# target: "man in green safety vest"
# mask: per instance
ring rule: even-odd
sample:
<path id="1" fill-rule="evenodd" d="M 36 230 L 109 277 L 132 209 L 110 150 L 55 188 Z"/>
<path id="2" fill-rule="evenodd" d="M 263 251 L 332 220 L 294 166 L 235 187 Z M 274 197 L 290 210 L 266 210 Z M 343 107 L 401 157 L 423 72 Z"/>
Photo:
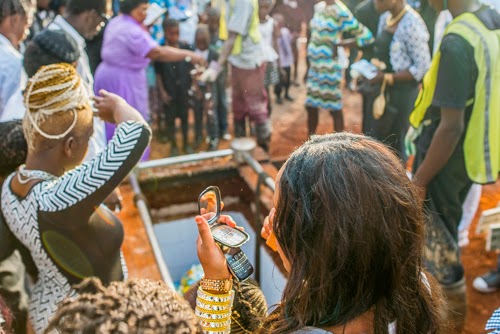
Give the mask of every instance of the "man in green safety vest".
<path id="1" fill-rule="evenodd" d="M 234 120 L 234 129 L 236 138 L 247 136 L 246 125 L 247 120 L 254 124 L 258 145 L 268 152 L 271 133 L 271 126 L 268 113 L 267 104 L 268 97 L 264 86 L 265 66 L 259 28 L 258 0 L 220 0 L 222 18 L 220 29 L 220 39 L 225 41 L 219 60 L 220 69 L 224 67 L 228 61 L 231 67 L 232 109 Z"/>
<path id="2" fill-rule="evenodd" d="M 446 29 L 445 35 L 429 71 L 423 80 L 423 87 L 409 120 L 418 136 L 414 141 L 416 148 L 413 170 L 415 184 L 421 188 L 421 193 L 432 217 L 429 222 L 426 255 L 426 267 L 440 282 L 456 316 L 453 320 L 458 334 L 465 319 L 465 281 L 458 243 L 458 227 L 462 214 L 462 205 L 472 183 L 487 184 L 497 180 L 500 169 L 500 13 L 476 0 L 428 0 L 437 12 L 448 9 L 455 18 Z"/>

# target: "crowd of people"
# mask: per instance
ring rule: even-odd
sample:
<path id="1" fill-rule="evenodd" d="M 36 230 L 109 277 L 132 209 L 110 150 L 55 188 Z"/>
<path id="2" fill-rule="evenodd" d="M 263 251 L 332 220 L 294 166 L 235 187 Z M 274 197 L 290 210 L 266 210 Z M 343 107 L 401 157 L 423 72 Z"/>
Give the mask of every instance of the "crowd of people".
<path id="1" fill-rule="evenodd" d="M 0 333 L 309 333 L 461 333 L 466 315 L 465 273 L 460 257 L 460 229 L 467 230 L 471 219 L 465 222 L 464 203 L 467 197 L 478 197 L 478 185 L 497 182 L 500 170 L 500 13 L 494 7 L 479 0 L 349 0 L 281 0 L 173 1 L 123 0 L 0 0 L 0 179 L 2 183 L 0 226 Z M 183 298 L 158 281 L 130 280 L 121 247 L 124 239 L 123 225 L 112 211 L 119 203 L 118 186 L 139 161 L 149 159 L 149 145 L 153 135 L 170 145 L 170 156 L 180 154 L 175 120 L 181 120 L 182 153 L 192 153 L 206 141 L 209 150 L 217 150 L 220 140 L 254 135 L 262 149 L 270 151 L 272 100 L 279 104 L 294 101 L 289 88 L 299 84 L 299 37 L 307 37 L 307 58 L 305 111 L 310 138 L 292 154 L 277 175 L 273 209 L 263 223 L 262 238 L 273 241 L 288 275 L 281 302 L 270 311 L 255 281 L 234 282 L 223 252 L 214 240 L 205 216 L 195 217 L 200 236 L 196 248 L 205 275 Z M 342 99 L 345 85 L 360 92 L 363 99 L 363 136 L 344 132 Z M 476 279 L 473 286 L 482 293 L 500 289 L 500 271 L 494 271 Z M 321 109 L 331 112 L 335 134 L 315 136 Z M 500 331 L 500 312 L 496 312 L 486 329 Z M 372 73 L 345 70 L 364 61 Z M 222 215 L 219 222 L 235 227 L 232 217 Z M 147 16 L 152 5 L 161 10 L 153 20 Z M 194 119 L 194 142 L 190 142 L 190 119 Z M 230 111 L 233 117 L 233 134 L 227 124 Z"/>

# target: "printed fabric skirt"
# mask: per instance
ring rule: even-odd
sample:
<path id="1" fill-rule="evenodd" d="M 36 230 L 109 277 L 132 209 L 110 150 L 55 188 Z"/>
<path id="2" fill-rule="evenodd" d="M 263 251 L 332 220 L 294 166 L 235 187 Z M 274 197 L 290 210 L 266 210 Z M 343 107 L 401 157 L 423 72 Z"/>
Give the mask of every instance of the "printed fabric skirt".
<path id="1" fill-rule="evenodd" d="M 308 58 L 310 62 L 310 67 L 307 76 L 306 87 L 307 89 L 306 106 L 316 108 L 320 108 L 337 111 L 342 109 L 342 98 L 341 83 L 343 70 L 342 66 L 337 60 L 332 57 L 325 57 L 322 53 L 313 54 L 310 47 L 308 53 Z"/>
<path id="2" fill-rule="evenodd" d="M 265 78 L 264 82 L 265 86 L 269 86 L 278 84 L 280 82 L 279 71 L 278 65 L 277 62 L 268 62 L 266 66 L 266 71 Z"/>

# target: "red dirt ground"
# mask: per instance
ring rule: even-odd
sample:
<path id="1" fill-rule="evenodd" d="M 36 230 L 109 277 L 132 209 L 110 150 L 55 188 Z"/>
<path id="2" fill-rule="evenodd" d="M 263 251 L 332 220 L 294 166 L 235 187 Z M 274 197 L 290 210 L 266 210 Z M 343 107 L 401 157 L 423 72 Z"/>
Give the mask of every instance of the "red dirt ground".
<path id="1" fill-rule="evenodd" d="M 500 307 L 500 292 L 485 295 L 474 291 L 471 286 L 473 279 L 477 276 L 485 273 L 496 265 L 496 254 L 492 252 L 486 252 L 484 236 L 475 234 L 475 226 L 482 210 L 494 207 L 500 202 L 500 181 L 496 184 L 483 187 L 483 194 L 475 222 L 471 226 L 470 234 L 471 242 L 463 251 L 463 261 L 465 266 L 468 289 L 468 311 L 465 334 L 472 334 L 485 333 L 484 328 L 487 320 L 495 309 Z M 293 150 L 301 145 L 307 138 L 306 113 L 304 107 L 305 89 L 302 84 L 300 87 L 291 87 L 291 95 L 296 99 L 292 103 L 286 102 L 282 105 L 274 105 L 272 114 L 273 132 L 270 154 L 273 159 L 285 159 Z M 360 126 L 362 121 L 361 112 L 361 97 L 357 94 L 346 91 L 344 99 L 344 115 L 346 130 L 360 133 Z M 328 112 L 321 112 L 319 125 L 318 134 L 329 133 L 333 128 L 332 120 Z M 152 158 L 162 158 L 168 156 L 169 152 L 168 145 L 162 145 L 154 140 Z M 229 148 L 229 142 L 221 142 L 220 148 Z M 231 124 L 231 114 L 229 120 Z"/>

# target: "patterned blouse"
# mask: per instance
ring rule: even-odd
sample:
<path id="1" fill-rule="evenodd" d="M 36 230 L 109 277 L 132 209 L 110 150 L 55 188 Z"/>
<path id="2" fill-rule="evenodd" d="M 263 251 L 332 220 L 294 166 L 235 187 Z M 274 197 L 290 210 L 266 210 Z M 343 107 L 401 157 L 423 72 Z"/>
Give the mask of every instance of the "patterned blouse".
<path id="1" fill-rule="evenodd" d="M 431 56 L 428 44 L 429 38 L 429 33 L 423 20 L 416 11 L 410 10 L 404 15 L 399 24 L 393 38 L 390 49 L 390 54 L 391 64 L 394 72 L 400 72 L 408 70 L 416 81 L 420 82 L 430 67 L 431 61 Z M 386 27 L 387 17 L 391 14 L 387 12 L 380 17 L 378 32 L 379 36 Z"/>
<path id="2" fill-rule="evenodd" d="M 500 334 L 500 309 L 496 309 L 490 319 L 488 321 L 486 325 L 485 330 L 490 331 L 492 331 L 488 333 L 493 334 Z"/>
<path id="3" fill-rule="evenodd" d="M 72 293 L 71 285 L 80 282 L 84 277 L 97 276 L 106 284 L 112 281 L 123 280 L 126 276 L 126 267 L 120 250 L 123 240 L 123 226 L 109 210 L 100 205 L 128 174 L 139 160 L 150 140 L 151 132 L 148 126 L 137 122 L 126 122 L 119 125 L 113 138 L 97 157 L 60 177 L 38 183 L 23 198 L 11 191 L 10 183 L 15 174 L 11 174 L 3 184 L 1 205 L 7 225 L 17 240 L 21 242 L 29 251 L 38 271 L 38 277 L 31 295 L 29 314 L 30 320 L 37 334 L 42 334 L 58 305 L 67 295 Z"/>

